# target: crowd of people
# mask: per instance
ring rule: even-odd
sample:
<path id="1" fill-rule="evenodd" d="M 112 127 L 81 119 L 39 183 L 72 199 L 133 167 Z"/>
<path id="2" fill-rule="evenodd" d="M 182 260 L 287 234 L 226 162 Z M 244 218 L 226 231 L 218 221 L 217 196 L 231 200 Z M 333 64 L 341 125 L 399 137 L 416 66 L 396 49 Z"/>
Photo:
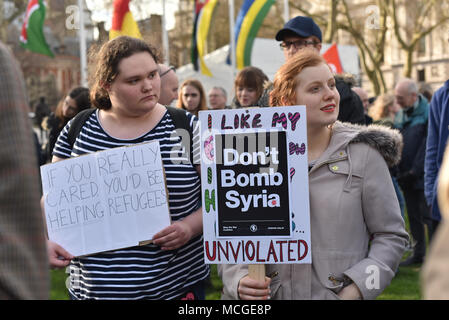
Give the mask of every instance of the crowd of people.
<path id="1" fill-rule="evenodd" d="M 192 143 L 192 157 L 175 164 L 171 160 L 172 149 L 180 145 L 182 139 L 173 139 L 180 116 L 192 137 L 199 137 L 198 112 L 204 110 L 305 105 L 307 109 L 307 127 L 312 258 L 312 264 L 267 265 L 265 280 L 256 280 L 249 277 L 247 265 L 219 265 L 218 269 L 223 285 L 222 299 L 375 299 L 389 285 L 401 266 L 425 264 L 423 275 L 424 297 L 448 298 L 449 292 L 440 278 L 448 279 L 445 272 L 449 253 L 445 245 L 449 232 L 444 217 L 448 215 L 449 156 L 445 154 L 449 120 L 449 80 L 434 94 L 425 86 L 421 91 L 414 79 L 401 79 L 390 92 L 373 98 L 348 75 L 335 75 L 321 55 L 322 32 L 310 17 L 297 16 L 287 22 L 276 36 L 286 61 L 271 81 L 263 70 L 252 66 L 241 69 L 234 81 L 235 95 L 229 104 L 226 89 L 216 86 L 206 92 L 201 81 L 191 78 L 179 83 L 175 68 L 160 63 L 156 48 L 141 40 L 123 36 L 108 41 L 91 56 L 95 66 L 89 88 L 77 87 L 67 93 L 52 112 L 43 107 L 36 120 L 40 130 L 46 133 L 46 143 L 35 151 L 36 139 L 28 125 L 26 95 L 18 67 L 5 47 L 0 45 L 0 71 L 8 81 L 1 81 L 0 140 L 4 141 L 0 159 L 3 178 L 0 205 L 0 234 L 5 250 L 0 250 L 0 298 L 48 299 L 48 268 L 70 268 L 68 291 L 71 299 L 205 299 L 205 287 L 210 271 L 203 258 L 201 183 L 199 163 L 195 162 L 200 152 L 199 144 Z M 76 258 L 58 244 L 45 238 L 43 205 L 39 206 L 38 166 L 32 166 L 30 162 L 48 163 L 120 146 L 133 145 L 157 139 L 160 144 L 172 224 L 154 235 L 150 244 Z M 379 280 L 377 286 L 367 288 L 368 267 L 377 268 Z M 71 126 L 81 118 L 77 115 L 85 114 L 75 139 L 71 141 Z M 349 169 L 337 173 L 328 163 L 337 161 Z M 407 250 L 411 252 L 407 259 L 402 259 Z M 405 229 L 408 218 L 410 234 Z"/>

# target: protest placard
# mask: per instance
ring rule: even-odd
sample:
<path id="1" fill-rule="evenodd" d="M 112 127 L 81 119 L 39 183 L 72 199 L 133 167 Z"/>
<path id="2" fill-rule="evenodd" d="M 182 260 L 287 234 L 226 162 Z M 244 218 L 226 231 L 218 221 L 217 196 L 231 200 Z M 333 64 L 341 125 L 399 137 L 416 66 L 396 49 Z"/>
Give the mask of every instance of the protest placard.
<path id="1" fill-rule="evenodd" d="M 145 241 L 151 240 L 154 234 L 170 224 L 168 198 L 158 140 L 137 145 L 121 147 L 93 153 L 41 166 L 41 170 L 45 215 L 49 239 L 59 244 L 74 256 L 80 256 L 127 247 L 136 246 Z"/>
<path id="2" fill-rule="evenodd" d="M 206 263 L 225 264 L 311 263 L 307 147 L 306 114 L 304 105 L 290 107 L 262 108 L 201 111 L 199 115 L 201 126 L 201 155 L 204 245 Z"/>

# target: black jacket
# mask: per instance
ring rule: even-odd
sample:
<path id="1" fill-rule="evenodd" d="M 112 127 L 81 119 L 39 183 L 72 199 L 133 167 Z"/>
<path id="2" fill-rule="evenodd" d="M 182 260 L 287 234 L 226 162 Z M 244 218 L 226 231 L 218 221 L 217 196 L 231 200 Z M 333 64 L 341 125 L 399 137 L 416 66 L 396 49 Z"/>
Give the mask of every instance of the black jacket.
<path id="1" fill-rule="evenodd" d="M 417 108 L 409 109 L 408 112 L 401 111 L 405 114 L 405 120 L 395 124 L 400 130 L 403 137 L 404 146 L 401 161 L 398 167 L 399 171 L 398 176 L 398 182 L 402 188 L 411 188 L 420 190 L 424 190 L 424 163 L 426 147 L 428 111 L 428 103 L 426 99 L 419 94 L 419 104 Z"/>
<path id="2" fill-rule="evenodd" d="M 365 117 L 363 105 L 361 100 L 357 94 L 351 89 L 350 85 L 343 80 L 336 77 L 336 86 L 338 91 L 340 95 L 340 108 L 338 118 L 339 121 L 344 122 L 349 122 L 355 124 L 365 124 Z"/>
<path id="3" fill-rule="evenodd" d="M 44 153 L 46 161 L 51 161 L 52 157 L 52 152 L 59 135 L 62 130 L 64 126 L 68 121 L 61 126 L 60 124 L 61 120 L 52 112 L 51 114 L 42 121 L 42 128 L 48 131 L 48 140 L 46 144 L 43 148 Z"/>

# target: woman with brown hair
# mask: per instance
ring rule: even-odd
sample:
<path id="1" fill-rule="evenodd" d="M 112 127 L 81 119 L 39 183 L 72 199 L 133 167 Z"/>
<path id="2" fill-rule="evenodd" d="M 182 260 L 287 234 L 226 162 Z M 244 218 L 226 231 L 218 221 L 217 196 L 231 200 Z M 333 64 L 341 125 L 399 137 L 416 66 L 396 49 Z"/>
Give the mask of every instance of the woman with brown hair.
<path id="1" fill-rule="evenodd" d="M 54 113 L 51 114 L 43 120 L 42 125 L 43 128 L 48 131 L 48 140 L 44 149 L 47 161 L 51 160 L 54 147 L 58 137 L 61 131 L 68 122 L 80 112 L 91 107 L 89 95 L 89 89 L 84 87 L 76 87 L 69 92 L 59 103 Z"/>
<path id="2" fill-rule="evenodd" d="M 186 79 L 181 85 L 177 102 L 177 107 L 188 111 L 198 117 L 198 112 L 201 110 L 208 110 L 206 101 L 205 92 L 201 82 L 195 79 Z"/>
<path id="3" fill-rule="evenodd" d="M 231 105 L 232 108 L 243 108 L 255 106 L 264 107 L 268 107 L 268 90 L 264 90 L 264 85 L 268 82 L 268 78 L 262 70 L 256 67 L 250 66 L 242 69 L 237 75 L 234 82 L 235 96 Z"/>
<path id="4" fill-rule="evenodd" d="M 168 194 L 168 199 L 172 224 L 156 234 L 150 244 L 101 253 L 84 257 L 74 257 L 58 244 L 48 240 L 49 264 L 54 267 L 65 267 L 70 264 L 70 281 L 69 294 L 74 299 L 161 299 L 204 298 L 203 280 L 209 275 L 209 267 L 204 264 L 202 232 L 202 209 L 197 207 L 200 197 L 201 187 L 199 173 L 199 167 L 190 162 L 179 163 L 180 155 L 172 150 L 179 149 L 181 138 L 175 134 L 176 127 L 174 120 L 166 107 L 158 103 L 160 92 L 160 81 L 157 55 L 152 47 L 139 39 L 122 36 L 106 42 L 97 53 L 95 61 L 96 69 L 92 79 L 91 100 L 96 109 L 85 122 L 72 148 L 67 137 L 71 122 L 63 129 L 55 147 L 53 162 L 84 154 L 117 147 L 138 144 L 154 140 L 159 141 Z M 194 116 L 186 112 L 185 116 L 194 134 L 198 134 L 198 125 Z M 199 148 L 193 147 L 193 154 L 199 155 Z"/>
<path id="5" fill-rule="evenodd" d="M 392 163 L 399 161 L 398 152 L 401 146 L 401 138 L 398 132 L 378 126 L 372 128 L 337 122 L 340 98 L 332 71 L 323 58 L 316 52 L 304 49 L 286 62 L 276 74 L 269 101 L 273 107 L 282 106 L 305 105 L 306 109 L 310 215 L 312 264 L 266 264 L 266 280 L 258 281 L 249 277 L 247 265 L 219 265 L 219 271 L 224 283 L 223 294 L 224 298 L 243 299 L 374 299 L 388 286 L 402 257 L 407 237 L 388 169 L 387 162 Z"/>

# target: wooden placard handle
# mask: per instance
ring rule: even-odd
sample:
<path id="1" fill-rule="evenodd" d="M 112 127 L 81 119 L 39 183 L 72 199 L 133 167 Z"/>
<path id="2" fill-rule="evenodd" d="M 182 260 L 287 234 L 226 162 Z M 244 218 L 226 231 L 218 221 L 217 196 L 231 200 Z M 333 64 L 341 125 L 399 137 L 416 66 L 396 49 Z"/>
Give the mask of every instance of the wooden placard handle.
<path id="1" fill-rule="evenodd" d="M 265 265 L 261 264 L 251 264 L 249 265 L 248 266 L 248 273 L 249 277 L 255 280 L 261 281 L 265 281 Z"/>

